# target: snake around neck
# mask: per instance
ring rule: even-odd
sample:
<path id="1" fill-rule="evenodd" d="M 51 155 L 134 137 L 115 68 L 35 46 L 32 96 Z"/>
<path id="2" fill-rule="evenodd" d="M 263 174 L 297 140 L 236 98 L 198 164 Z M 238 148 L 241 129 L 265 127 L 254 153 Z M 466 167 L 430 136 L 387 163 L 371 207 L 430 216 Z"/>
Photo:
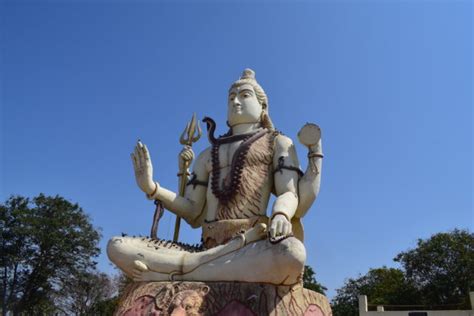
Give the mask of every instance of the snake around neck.
<path id="1" fill-rule="evenodd" d="M 268 133 L 268 130 L 260 128 L 250 133 L 236 135 L 232 135 L 231 131 L 217 138 L 214 135 L 216 124 L 214 120 L 206 116 L 203 120 L 207 126 L 209 140 L 212 145 L 211 155 L 212 159 L 212 175 L 211 188 L 214 195 L 218 198 L 219 202 L 225 205 L 230 201 L 240 187 L 242 179 L 242 173 L 248 151 L 253 143 Z M 231 169 L 224 181 L 221 189 L 219 184 L 220 176 L 219 148 L 221 144 L 233 143 L 231 142 L 242 141 L 232 157 Z"/>

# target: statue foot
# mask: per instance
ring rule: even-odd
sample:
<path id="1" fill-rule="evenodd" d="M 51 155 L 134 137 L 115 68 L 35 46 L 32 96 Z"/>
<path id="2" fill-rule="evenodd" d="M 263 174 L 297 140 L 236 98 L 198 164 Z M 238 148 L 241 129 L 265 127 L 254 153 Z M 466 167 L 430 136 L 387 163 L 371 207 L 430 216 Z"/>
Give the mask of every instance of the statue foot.
<path id="1" fill-rule="evenodd" d="M 135 260 L 133 263 L 132 278 L 135 281 L 145 281 L 143 278 L 147 271 L 148 272 L 149 271 L 148 267 L 142 262 L 138 260 Z"/>
<path id="2" fill-rule="evenodd" d="M 146 264 L 141 261 L 137 260 L 133 261 L 132 279 L 137 282 L 150 281 L 166 281 L 170 280 L 170 274 L 151 271 Z"/>
<path id="3" fill-rule="evenodd" d="M 243 234 L 245 239 L 245 244 L 249 244 L 249 243 L 261 240 L 265 238 L 266 238 L 266 231 L 267 225 L 263 223 L 261 223 L 256 225 L 247 231 Z"/>

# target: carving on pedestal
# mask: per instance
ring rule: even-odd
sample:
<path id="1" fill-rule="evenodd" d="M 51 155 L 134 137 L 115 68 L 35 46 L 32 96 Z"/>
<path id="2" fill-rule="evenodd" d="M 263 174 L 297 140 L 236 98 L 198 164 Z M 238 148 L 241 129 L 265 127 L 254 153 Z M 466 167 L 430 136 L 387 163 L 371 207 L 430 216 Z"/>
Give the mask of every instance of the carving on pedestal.
<path id="1" fill-rule="evenodd" d="M 301 315 L 328 316 L 332 314 L 327 298 L 319 293 L 305 289 L 301 285 L 291 286 L 278 286 L 266 284 L 227 282 L 141 282 L 129 285 L 124 294 L 115 315 L 120 316 L 145 315 L 179 315 L 194 316 L 219 315 L 223 316 L 236 315 Z"/>

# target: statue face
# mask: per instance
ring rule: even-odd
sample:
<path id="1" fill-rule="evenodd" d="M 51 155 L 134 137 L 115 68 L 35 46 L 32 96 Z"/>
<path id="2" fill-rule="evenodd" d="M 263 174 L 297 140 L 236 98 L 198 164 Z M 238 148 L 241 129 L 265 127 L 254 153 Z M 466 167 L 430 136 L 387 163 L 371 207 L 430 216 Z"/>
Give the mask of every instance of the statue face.
<path id="1" fill-rule="evenodd" d="M 253 88 L 250 84 L 245 84 L 232 88 L 229 93 L 228 102 L 228 112 L 227 119 L 230 126 L 246 123 L 258 123 L 260 120 L 262 111 L 262 107 L 257 98 L 255 92 Z"/>

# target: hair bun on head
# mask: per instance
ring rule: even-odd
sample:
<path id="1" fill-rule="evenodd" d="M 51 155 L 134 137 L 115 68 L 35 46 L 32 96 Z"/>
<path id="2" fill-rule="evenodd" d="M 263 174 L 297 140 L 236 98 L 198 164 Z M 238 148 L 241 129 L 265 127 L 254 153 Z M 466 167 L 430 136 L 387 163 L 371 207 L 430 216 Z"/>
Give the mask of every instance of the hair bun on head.
<path id="1" fill-rule="evenodd" d="M 244 70 L 240 79 L 251 79 L 255 80 L 255 73 L 252 69 L 248 68 Z"/>

